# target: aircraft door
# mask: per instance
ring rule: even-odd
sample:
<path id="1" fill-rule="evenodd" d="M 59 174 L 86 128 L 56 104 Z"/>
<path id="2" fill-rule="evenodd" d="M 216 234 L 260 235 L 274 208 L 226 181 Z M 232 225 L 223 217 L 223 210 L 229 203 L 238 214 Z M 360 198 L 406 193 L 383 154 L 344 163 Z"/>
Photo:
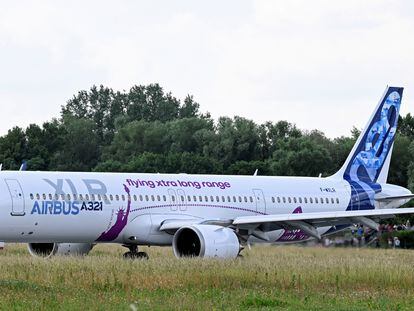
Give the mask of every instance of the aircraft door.
<path id="1" fill-rule="evenodd" d="M 170 202 L 170 207 L 171 211 L 177 211 L 178 207 L 176 192 L 172 189 L 169 189 L 168 191 Z"/>
<path id="2" fill-rule="evenodd" d="M 255 198 L 256 206 L 256 211 L 260 213 L 266 213 L 266 204 L 264 194 L 262 190 L 260 189 L 253 189 L 253 193 Z"/>
<path id="3" fill-rule="evenodd" d="M 352 188 L 351 195 L 351 210 L 359 210 L 360 206 L 359 197 L 358 193 L 352 184 L 351 185 L 351 190 Z"/>
<path id="4" fill-rule="evenodd" d="M 177 192 L 177 197 L 180 209 L 180 211 L 186 211 L 187 209 L 187 205 L 185 192 L 181 189 L 178 189 Z"/>
<path id="5" fill-rule="evenodd" d="M 12 202 L 11 215 L 14 216 L 21 216 L 25 215 L 25 207 L 24 196 L 20 183 L 15 179 L 5 179 L 5 181 L 9 190 Z"/>

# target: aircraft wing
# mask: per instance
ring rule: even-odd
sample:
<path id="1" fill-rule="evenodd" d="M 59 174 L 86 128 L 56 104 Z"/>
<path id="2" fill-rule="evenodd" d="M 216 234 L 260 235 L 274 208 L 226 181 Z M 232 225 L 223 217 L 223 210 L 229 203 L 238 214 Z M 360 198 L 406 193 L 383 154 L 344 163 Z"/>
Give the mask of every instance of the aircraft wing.
<path id="1" fill-rule="evenodd" d="M 216 225 L 220 226 L 227 227 L 231 225 L 233 221 L 229 219 L 213 219 L 209 220 L 193 219 L 167 219 L 162 222 L 160 227 L 159 230 L 162 231 L 168 231 L 173 232 L 179 229 L 184 226 L 199 224 L 210 225 Z"/>
<path id="2" fill-rule="evenodd" d="M 279 229 L 284 229 L 288 228 L 295 229 L 300 229 L 309 235 L 319 239 L 321 238 L 317 230 L 318 227 L 323 227 L 343 225 L 358 223 L 362 224 L 374 230 L 378 230 L 378 221 L 401 214 L 414 214 L 414 208 L 400 208 L 398 209 L 380 209 L 353 211 L 320 212 L 314 213 L 302 213 L 267 215 L 243 216 L 232 219 L 213 219 L 209 220 L 193 219 L 167 219 L 162 222 L 159 229 L 161 231 L 174 232 L 184 226 L 189 225 L 201 224 L 208 225 L 217 225 L 225 227 L 235 227 L 249 230 L 253 235 L 262 239 L 266 240 L 266 232 Z"/>
<path id="3" fill-rule="evenodd" d="M 231 225 L 241 228 L 252 230 L 258 230 L 264 232 L 277 229 L 277 227 L 284 228 L 288 227 L 301 230 L 314 237 L 320 239 L 320 235 L 317 230 L 318 227 L 334 226 L 344 224 L 360 223 L 375 230 L 378 230 L 378 221 L 382 219 L 389 218 L 401 214 L 409 214 L 414 213 L 414 208 L 402 208 L 398 209 L 381 209 L 354 211 L 321 212 L 315 213 L 305 213 L 270 215 L 244 216 L 235 218 Z"/>

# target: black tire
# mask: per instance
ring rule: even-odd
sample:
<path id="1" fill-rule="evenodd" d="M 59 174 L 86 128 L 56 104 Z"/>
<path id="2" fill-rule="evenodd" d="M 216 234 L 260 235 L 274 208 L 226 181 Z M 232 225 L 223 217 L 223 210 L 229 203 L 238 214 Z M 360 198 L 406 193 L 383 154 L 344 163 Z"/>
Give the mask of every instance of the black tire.
<path id="1" fill-rule="evenodd" d="M 149 258 L 148 254 L 145 252 L 139 252 L 137 253 L 136 254 L 136 258 L 139 259 L 144 260 L 148 260 Z"/>
<path id="2" fill-rule="evenodd" d="M 144 252 L 129 252 L 131 251 L 124 253 L 123 256 L 124 259 L 134 260 L 138 259 L 139 260 L 148 260 L 149 258 L 148 254 Z"/>
<path id="3" fill-rule="evenodd" d="M 135 253 L 133 253 L 129 251 L 129 252 L 124 253 L 123 256 L 124 259 L 133 259 L 135 258 L 134 254 L 135 256 Z"/>

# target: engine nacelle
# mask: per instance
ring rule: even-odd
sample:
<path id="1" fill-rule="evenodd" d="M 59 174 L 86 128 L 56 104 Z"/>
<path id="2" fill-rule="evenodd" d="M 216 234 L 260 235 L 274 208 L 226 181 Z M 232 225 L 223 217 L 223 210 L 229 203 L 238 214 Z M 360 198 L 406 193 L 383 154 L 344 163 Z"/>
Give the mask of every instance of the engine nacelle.
<path id="1" fill-rule="evenodd" d="M 173 250 L 176 257 L 196 257 L 219 258 L 236 258 L 238 255 L 241 249 L 238 237 L 232 229 L 214 225 L 192 225 L 190 226 L 186 226 L 181 228 L 175 233 L 173 241 Z"/>
<path id="2" fill-rule="evenodd" d="M 48 258 L 57 255 L 87 255 L 90 251 L 93 248 L 94 244 L 84 243 L 29 243 L 28 246 L 29 253 L 33 256 L 40 257 Z"/>

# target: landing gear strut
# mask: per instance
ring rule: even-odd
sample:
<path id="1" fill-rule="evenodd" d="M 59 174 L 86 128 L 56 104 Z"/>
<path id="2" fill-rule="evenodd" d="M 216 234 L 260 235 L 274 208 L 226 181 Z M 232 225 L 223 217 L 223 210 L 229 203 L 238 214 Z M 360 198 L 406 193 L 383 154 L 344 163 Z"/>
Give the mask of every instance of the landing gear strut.
<path id="1" fill-rule="evenodd" d="M 139 259 L 148 260 L 149 258 L 148 254 L 145 252 L 138 252 L 138 246 L 136 245 L 122 245 L 129 249 L 129 251 L 123 254 L 124 259 Z"/>

